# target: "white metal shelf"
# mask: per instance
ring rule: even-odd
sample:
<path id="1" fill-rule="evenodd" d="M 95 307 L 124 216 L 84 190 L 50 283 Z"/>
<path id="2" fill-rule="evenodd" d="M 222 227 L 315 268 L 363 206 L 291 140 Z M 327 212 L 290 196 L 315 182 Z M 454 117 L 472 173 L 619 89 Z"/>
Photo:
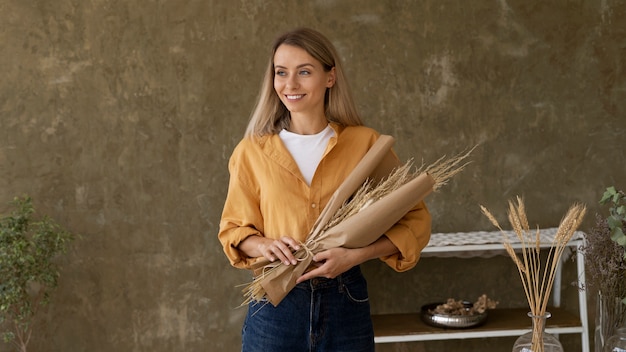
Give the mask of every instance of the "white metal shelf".
<path id="1" fill-rule="evenodd" d="M 412 319 L 418 319 L 418 314 L 386 314 L 373 316 L 375 328 L 375 343 L 382 343 L 474 338 L 479 338 L 522 335 L 530 329 L 520 322 L 519 327 L 513 323 L 505 329 L 494 326 L 490 329 L 489 320 L 483 327 L 476 329 L 451 330 L 426 327 L 422 324 L 411 325 Z M 507 239 L 514 249 L 522 249 L 522 243 L 513 232 L 489 231 L 479 232 L 437 233 L 432 234 L 429 244 L 422 252 L 423 257 L 433 256 L 440 257 L 487 257 L 504 253 L 503 241 Z M 549 320 L 546 331 L 553 334 L 568 334 L 572 333 L 581 334 L 582 352 L 590 352 L 586 295 L 583 290 L 579 290 L 578 295 L 578 316 L 574 323 L 569 323 L 562 326 L 553 326 Z M 585 284 L 584 256 L 579 250 L 584 238 L 584 232 L 577 231 L 566 246 L 576 253 L 577 274 L 580 282 Z M 558 310 L 561 303 L 561 282 L 562 268 L 560 264 L 556 273 L 553 292 L 553 309 Z M 557 231 L 556 227 L 539 230 L 541 248 L 547 248 L 551 247 Z M 496 315 L 517 314 L 505 309 L 491 312 Z M 563 315 L 568 314 L 562 310 Z M 524 320 L 529 324 L 529 319 Z M 402 319 L 410 319 L 403 322 Z"/>

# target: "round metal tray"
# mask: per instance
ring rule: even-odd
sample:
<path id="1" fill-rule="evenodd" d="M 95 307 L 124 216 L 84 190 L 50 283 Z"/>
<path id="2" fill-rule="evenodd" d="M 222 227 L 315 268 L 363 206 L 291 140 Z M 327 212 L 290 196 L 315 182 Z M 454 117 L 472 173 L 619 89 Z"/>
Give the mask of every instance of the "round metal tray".
<path id="1" fill-rule="evenodd" d="M 483 313 L 471 315 L 456 315 L 434 314 L 430 312 L 435 309 L 438 305 L 443 304 L 443 302 L 438 302 L 425 305 L 421 307 L 421 318 L 426 324 L 437 327 L 448 328 L 468 328 L 478 326 L 484 323 L 487 318 L 487 310 Z M 464 303 L 468 310 L 472 305 L 470 302 Z"/>

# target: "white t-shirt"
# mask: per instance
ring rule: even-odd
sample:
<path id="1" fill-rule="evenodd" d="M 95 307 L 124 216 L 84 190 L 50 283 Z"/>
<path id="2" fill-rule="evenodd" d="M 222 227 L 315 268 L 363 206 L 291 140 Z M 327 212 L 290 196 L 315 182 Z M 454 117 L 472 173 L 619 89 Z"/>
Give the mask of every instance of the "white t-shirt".
<path id="1" fill-rule="evenodd" d="M 328 125 L 324 130 L 317 134 L 313 135 L 302 135 L 290 132 L 284 129 L 279 134 L 279 136 L 297 164 L 306 182 L 310 186 L 314 174 L 325 151 L 329 141 L 335 134 L 334 130 Z"/>

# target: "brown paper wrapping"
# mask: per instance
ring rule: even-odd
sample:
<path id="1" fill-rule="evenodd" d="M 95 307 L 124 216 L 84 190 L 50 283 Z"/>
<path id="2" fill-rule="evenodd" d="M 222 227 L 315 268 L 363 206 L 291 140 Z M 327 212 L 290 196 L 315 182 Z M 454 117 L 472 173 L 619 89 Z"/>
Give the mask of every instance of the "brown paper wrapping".
<path id="1" fill-rule="evenodd" d="M 423 173 L 391 193 L 338 224 L 323 232 L 322 230 L 335 213 L 350 196 L 370 177 L 376 182 L 387 176 L 400 163 L 390 150 L 395 140 L 392 136 L 382 135 L 336 191 L 319 217 L 310 233 L 304 246 L 293 254 L 299 261 L 297 265 L 285 265 L 279 262 L 271 263 L 264 259 L 254 264 L 254 268 L 263 268 L 262 273 L 255 279 L 262 287 L 269 302 L 276 307 L 294 286 L 297 279 L 303 274 L 312 263 L 313 255 L 324 250 L 337 247 L 356 248 L 367 246 L 378 239 L 417 204 L 433 191 L 435 181 L 428 174 Z"/>
<path id="2" fill-rule="evenodd" d="M 385 177 L 398 165 L 398 161 L 391 153 L 391 149 L 395 141 L 393 137 L 386 135 L 381 135 L 375 143 L 334 193 L 327 205 L 321 213 L 307 239 L 315 238 L 336 212 L 344 203 L 365 181 L 368 177 L 372 177 L 376 182 Z"/>
<path id="3" fill-rule="evenodd" d="M 378 239 L 416 205 L 432 192 L 435 181 L 428 175 L 423 173 L 391 193 L 338 224 L 327 230 L 312 241 L 319 243 L 322 250 L 338 247 L 355 248 L 365 247 Z"/>
<path id="4" fill-rule="evenodd" d="M 275 269 L 263 277 L 261 284 L 269 301 L 276 307 L 294 286 L 296 279 L 301 276 L 312 263 L 313 255 L 324 250 L 337 247 L 356 248 L 367 246 L 379 238 L 417 204 L 432 192 L 434 181 L 428 174 L 421 174 L 403 186 L 354 215 L 325 231 L 315 238 L 309 239 L 306 243 L 306 247 L 299 250 L 294 254 L 299 260 L 297 265 L 284 265 L 277 262 Z"/>
<path id="5" fill-rule="evenodd" d="M 306 240 L 315 238 L 332 218 L 337 211 L 344 203 L 365 181 L 369 176 L 376 181 L 381 180 L 389 174 L 394 168 L 398 166 L 398 161 L 391 153 L 391 149 L 395 141 L 393 137 L 386 135 L 381 135 L 357 165 L 331 197 L 328 203 L 314 224 Z M 261 258 L 252 265 L 252 270 L 257 270 L 272 265 L 266 258 Z"/>

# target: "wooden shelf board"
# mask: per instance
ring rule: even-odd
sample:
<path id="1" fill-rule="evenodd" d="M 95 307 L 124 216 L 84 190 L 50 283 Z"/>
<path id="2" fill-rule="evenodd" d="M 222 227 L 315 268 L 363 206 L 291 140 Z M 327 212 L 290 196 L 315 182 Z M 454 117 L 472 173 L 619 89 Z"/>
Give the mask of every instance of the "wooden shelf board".
<path id="1" fill-rule="evenodd" d="M 510 309 L 495 309 L 489 311 L 487 320 L 482 326 L 462 329 L 450 329 L 434 327 L 426 324 L 422 321 L 419 313 L 380 314 L 372 316 L 376 342 L 394 342 L 451 339 L 492 337 L 503 336 L 518 336 L 531 329 L 531 320 L 527 315 L 529 308 L 512 308 Z M 582 333 L 582 325 L 579 317 L 560 308 L 551 307 L 547 310 L 553 315 L 547 321 L 547 331 L 553 333 Z"/>

